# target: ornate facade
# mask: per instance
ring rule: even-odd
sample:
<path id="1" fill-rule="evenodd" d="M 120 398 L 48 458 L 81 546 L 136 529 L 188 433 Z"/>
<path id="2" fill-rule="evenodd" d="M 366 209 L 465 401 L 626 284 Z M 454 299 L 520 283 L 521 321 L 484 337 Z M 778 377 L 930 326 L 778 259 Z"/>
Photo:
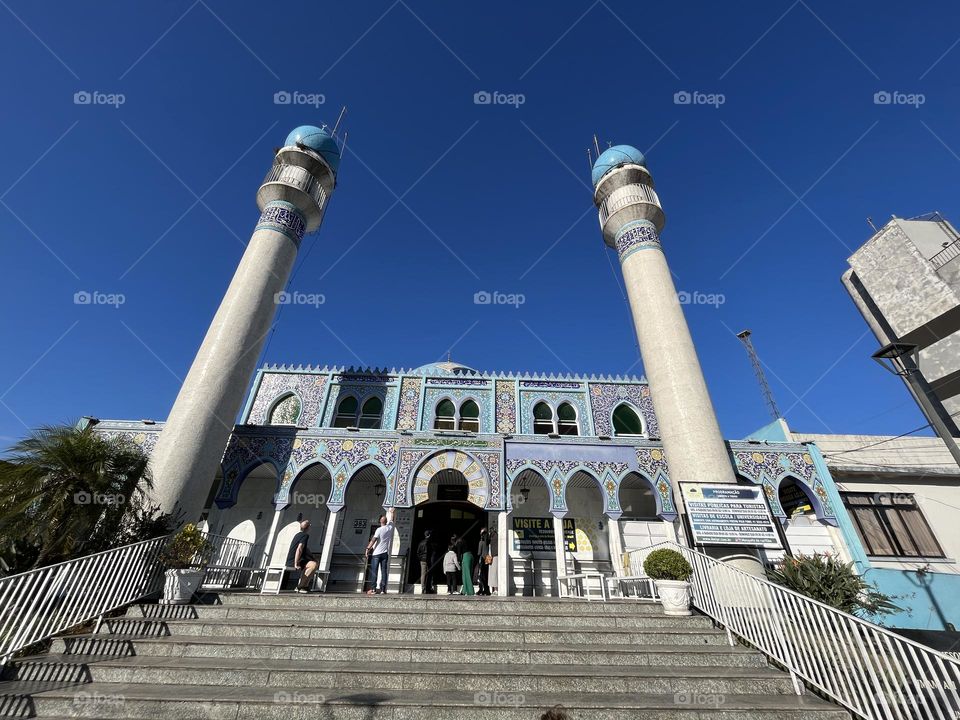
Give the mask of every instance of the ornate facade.
<path id="1" fill-rule="evenodd" d="M 627 519 L 672 527 L 678 516 L 678 500 L 659 433 L 656 414 L 646 380 L 634 377 L 550 376 L 483 373 L 448 361 L 410 370 L 267 366 L 258 372 L 241 417 L 224 452 L 210 511 L 212 529 L 230 534 L 246 520 L 277 514 L 266 539 L 262 528 L 255 533 L 269 551 L 285 521 L 283 513 L 299 507 L 297 492 L 304 476 L 320 477 L 327 534 L 346 536 L 354 528 L 369 528 L 382 507 L 394 506 L 413 517 L 418 508 L 437 500 L 437 478 L 455 479 L 464 486 L 461 500 L 491 517 L 541 514 L 549 518 L 576 518 L 582 529 L 579 548 L 596 546 L 598 528 Z M 819 522 L 835 526 L 837 517 L 827 489 L 830 485 L 802 444 L 731 441 L 726 445 L 742 482 L 762 485 L 776 518 L 788 519 L 778 495 L 782 482 L 793 482 L 807 496 Z M 102 421 L 99 431 L 126 436 L 150 452 L 163 425 Z M 350 494 L 351 485 L 367 481 L 361 494 L 375 489 L 376 499 L 364 498 L 364 518 L 348 512 L 359 496 Z M 257 500 L 236 505 L 246 482 L 255 474 L 265 493 Z M 622 538 L 605 544 L 607 562 L 616 562 L 615 554 L 631 542 Z M 650 502 L 644 511 L 625 499 L 627 486 Z M 543 500 L 539 512 L 529 499 L 532 486 Z M 594 499 L 586 511 L 585 492 Z"/>

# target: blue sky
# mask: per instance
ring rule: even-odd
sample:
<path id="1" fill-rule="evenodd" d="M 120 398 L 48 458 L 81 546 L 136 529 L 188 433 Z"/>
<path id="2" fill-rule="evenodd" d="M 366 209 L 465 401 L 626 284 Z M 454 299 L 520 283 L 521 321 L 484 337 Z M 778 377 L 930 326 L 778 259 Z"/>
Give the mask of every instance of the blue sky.
<path id="1" fill-rule="evenodd" d="M 781 407 L 795 430 L 896 434 L 924 424 L 903 386 L 868 359 L 877 344 L 839 283 L 846 257 L 871 234 L 865 218 L 907 217 L 935 209 L 958 221 L 960 10 L 954 2 L 931 2 L 922 10 L 895 2 L 630 3 L 626 1 L 454 4 L 444 2 L 278 3 L 179 1 L 47 3 L 1 0 L 0 259 L 3 265 L 0 373 L 0 440 L 7 444 L 33 426 L 89 414 L 106 418 L 165 417 L 256 222 L 255 193 L 276 148 L 295 125 L 334 121 L 341 105 L 348 106 L 349 147 L 323 229 L 305 241 L 289 288 L 325 296 L 322 306 L 285 306 L 263 359 L 268 362 L 415 366 L 447 356 L 480 369 L 599 373 L 642 373 L 615 257 L 602 244 L 591 200 L 586 152 L 591 136 L 644 149 L 667 215 L 663 243 L 680 291 L 722 296 L 723 303 L 688 305 L 687 315 L 725 435 L 737 438 L 768 422 L 763 401 L 736 331 L 750 327 Z M 524 294 L 520 307 L 474 304 L 478 291 Z M 124 296 L 120 306 L 74 304 L 82 291 Z M 522 95 L 522 104 L 475 104 L 476 92 Z M 912 104 L 875 104 L 875 92 L 919 95 Z M 276 92 L 312 94 L 315 104 L 275 104 Z M 685 91 L 713 104 L 674 102 Z M 102 93 L 89 105 L 73 101 L 82 92 Z"/>

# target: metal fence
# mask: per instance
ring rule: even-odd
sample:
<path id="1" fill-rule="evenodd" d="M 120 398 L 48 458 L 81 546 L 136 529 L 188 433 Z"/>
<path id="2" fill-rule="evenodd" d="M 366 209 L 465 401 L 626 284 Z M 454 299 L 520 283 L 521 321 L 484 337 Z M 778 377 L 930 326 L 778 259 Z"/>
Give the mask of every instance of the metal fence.
<path id="1" fill-rule="evenodd" d="M 160 556 L 171 536 L 163 536 L 0 579 L 0 666 L 5 665 L 15 652 L 74 626 L 100 617 L 106 613 L 159 591 L 162 586 L 163 572 Z"/>
<path id="2" fill-rule="evenodd" d="M 205 537 L 213 546 L 210 558 L 205 565 L 205 573 L 201 586 L 212 588 L 259 588 L 266 565 L 266 558 L 263 544 L 249 542 L 225 536 L 205 533 Z"/>
<path id="3" fill-rule="evenodd" d="M 872 720 L 954 720 L 960 711 L 960 664 L 955 659 L 868 622 L 743 571 L 687 547 L 667 542 L 636 552 L 638 561 L 654 549 L 669 547 L 682 553 L 694 569 L 691 584 L 693 605 L 748 644 L 753 645 L 790 672 L 799 694 L 801 681 L 860 716 Z"/>
<path id="4" fill-rule="evenodd" d="M 0 666 L 4 666 L 15 653 L 33 644 L 81 624 L 102 618 L 105 614 L 160 592 L 163 586 L 164 573 L 163 552 L 173 535 L 167 535 L 0 579 Z M 197 559 L 195 566 L 204 570 L 203 587 L 256 588 L 262 580 L 263 564 L 263 546 L 238 539 L 203 533 L 213 547 L 208 560 Z"/>

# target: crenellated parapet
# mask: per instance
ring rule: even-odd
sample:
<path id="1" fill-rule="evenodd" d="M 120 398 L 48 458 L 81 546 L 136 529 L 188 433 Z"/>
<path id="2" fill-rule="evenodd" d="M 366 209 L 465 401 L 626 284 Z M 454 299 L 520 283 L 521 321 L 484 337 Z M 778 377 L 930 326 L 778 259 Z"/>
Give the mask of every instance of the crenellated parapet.
<path id="1" fill-rule="evenodd" d="M 479 408 L 479 432 L 509 435 L 535 435 L 533 415 L 537 403 L 546 403 L 555 414 L 560 405 L 567 403 L 576 410 L 577 436 L 614 436 L 613 411 L 619 404 L 627 404 L 641 419 L 644 431 L 638 435 L 648 438 L 659 438 L 659 426 L 646 380 L 634 376 L 560 375 L 528 373 L 485 373 L 449 363 L 438 363 L 413 369 L 267 365 L 258 372 L 242 418 L 244 423 L 254 425 L 286 424 L 306 428 L 332 427 L 341 401 L 350 395 L 361 405 L 374 396 L 382 402 L 381 428 L 402 431 L 429 431 L 435 428 L 438 404 L 449 399 L 458 410 L 465 400 L 473 400 Z"/>

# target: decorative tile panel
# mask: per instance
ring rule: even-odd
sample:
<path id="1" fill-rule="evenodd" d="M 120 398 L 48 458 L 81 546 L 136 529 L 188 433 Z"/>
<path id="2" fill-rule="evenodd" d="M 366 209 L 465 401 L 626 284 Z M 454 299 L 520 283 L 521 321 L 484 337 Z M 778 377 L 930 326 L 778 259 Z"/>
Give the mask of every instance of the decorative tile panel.
<path id="1" fill-rule="evenodd" d="M 266 229 L 272 230 L 284 234 L 289 238 L 299 247 L 306 230 L 306 226 L 303 218 L 297 209 L 292 204 L 281 201 L 273 201 L 265 205 L 254 231 Z"/>
<path id="2" fill-rule="evenodd" d="M 400 403 L 396 426 L 398 430 L 416 430 L 419 414 L 422 380 L 418 377 L 405 377 L 402 381 L 400 391 Z"/>
<path id="3" fill-rule="evenodd" d="M 539 401 L 545 401 L 555 409 L 562 403 L 567 402 L 576 408 L 580 436 L 588 436 L 594 434 L 589 422 L 590 416 L 588 410 L 585 392 L 566 391 L 520 390 L 520 425 L 522 434 L 534 434 L 533 425 L 533 408 Z"/>
<path id="4" fill-rule="evenodd" d="M 496 420 L 495 432 L 505 434 L 512 434 L 517 432 L 515 385 L 514 381 L 506 380 L 497 380 L 495 386 Z"/>
<path id="5" fill-rule="evenodd" d="M 137 446 L 147 455 L 151 455 L 155 448 L 160 436 L 160 431 L 143 431 L 133 430 L 129 431 L 106 430 L 102 431 L 95 431 L 100 435 L 107 438 L 121 438 Z"/>
<path id="6" fill-rule="evenodd" d="M 738 473 L 752 482 L 762 485 L 769 500 L 773 514 L 780 518 L 784 518 L 785 514 L 779 502 L 779 486 L 786 477 L 793 477 L 810 497 L 818 518 L 832 525 L 837 525 L 836 512 L 830 500 L 823 480 L 818 474 L 811 455 L 805 450 L 762 450 L 758 449 L 748 450 L 733 449 L 733 457 Z"/>
<path id="7" fill-rule="evenodd" d="M 246 422 L 252 425 L 268 425 L 268 410 L 286 394 L 292 392 L 299 397 L 302 406 L 299 424 L 308 427 L 318 426 L 328 376 L 323 374 L 303 373 L 264 372 Z"/>
<path id="8" fill-rule="evenodd" d="M 479 419 L 481 433 L 489 433 L 492 429 L 492 391 L 488 388 L 481 389 L 469 388 L 435 388 L 427 387 L 425 394 L 422 428 L 425 430 L 432 429 L 434 425 L 437 404 L 444 398 L 450 398 L 458 409 L 463 401 L 469 398 L 475 400 L 480 408 Z"/>
<path id="9" fill-rule="evenodd" d="M 590 383 L 589 391 L 594 423 L 597 435 L 614 436 L 612 417 L 614 409 L 620 404 L 625 402 L 632 406 L 642 417 L 647 437 L 659 439 L 659 429 L 648 384 Z"/>
<path id="10" fill-rule="evenodd" d="M 649 221 L 637 221 L 637 224 L 629 224 L 618 233 L 616 241 L 616 247 L 621 264 L 631 253 L 642 249 L 661 248 L 660 238 L 656 230 Z"/>

